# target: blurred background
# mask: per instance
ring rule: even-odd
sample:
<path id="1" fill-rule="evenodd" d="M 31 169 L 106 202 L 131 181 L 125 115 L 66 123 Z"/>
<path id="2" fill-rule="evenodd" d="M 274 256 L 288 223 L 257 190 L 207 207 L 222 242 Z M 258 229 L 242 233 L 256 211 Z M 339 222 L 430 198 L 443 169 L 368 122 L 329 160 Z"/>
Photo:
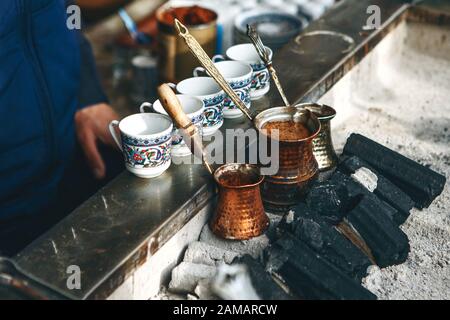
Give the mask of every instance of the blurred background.
<path id="1" fill-rule="evenodd" d="M 93 46 L 103 84 L 115 108 L 123 116 L 136 112 L 137 105 L 144 101 L 153 101 L 155 97 L 155 87 L 160 82 L 178 82 L 190 76 L 196 62 L 172 28 L 173 18 L 179 18 L 190 30 L 211 57 L 216 54 L 225 54 L 227 48 L 235 44 L 249 42 L 246 33 L 246 24 L 252 24 L 256 27 L 264 43 L 276 52 L 280 48 L 303 29 L 312 21 L 318 19 L 332 6 L 339 1 L 331 0 L 191 0 L 186 1 L 138 0 L 77 0 L 77 4 L 82 8 L 83 30 Z"/>

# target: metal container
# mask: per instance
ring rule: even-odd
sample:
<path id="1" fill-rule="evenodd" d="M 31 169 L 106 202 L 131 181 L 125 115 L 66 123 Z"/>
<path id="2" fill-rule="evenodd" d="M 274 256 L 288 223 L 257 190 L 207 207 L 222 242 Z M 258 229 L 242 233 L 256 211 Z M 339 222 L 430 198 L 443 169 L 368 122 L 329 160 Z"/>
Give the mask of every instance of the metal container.
<path id="1" fill-rule="evenodd" d="M 313 141 L 313 153 L 317 161 L 321 172 L 329 170 L 333 168 L 337 165 L 338 159 L 333 145 L 331 133 L 331 127 L 330 123 L 332 119 L 336 116 L 336 111 L 332 107 L 325 105 L 314 103 L 306 103 L 298 105 L 308 109 L 309 110 L 314 113 L 319 120 L 321 124 L 321 128 L 320 132 L 317 136 Z"/>
<path id="2" fill-rule="evenodd" d="M 217 183 L 219 190 L 218 201 L 215 216 L 211 219 L 210 224 L 211 230 L 217 235 L 226 239 L 244 240 L 259 236 L 264 232 L 269 225 L 269 220 L 264 209 L 261 196 L 260 187 L 265 178 L 260 175 L 259 169 L 256 165 L 242 164 L 227 164 L 218 168 L 214 174 L 214 178 Z"/>
<path id="3" fill-rule="evenodd" d="M 317 177 L 318 171 L 318 165 L 312 150 L 312 141 L 319 133 L 321 127 L 318 119 L 313 113 L 299 105 L 292 107 L 279 107 L 271 108 L 258 114 L 254 120 L 255 126 L 258 130 L 262 130 L 267 123 L 278 121 L 290 121 L 299 122 L 305 126 L 309 131 L 310 135 L 303 139 L 284 141 L 279 139 L 279 170 L 275 175 L 267 176 L 262 187 L 262 194 L 264 203 L 276 208 L 295 205 L 307 191 L 312 181 Z"/>
<path id="4" fill-rule="evenodd" d="M 164 16 L 165 11 L 174 8 L 185 8 L 186 6 L 179 5 L 175 6 L 169 3 L 162 6 L 157 10 L 156 15 L 158 23 L 158 41 L 160 50 L 159 53 L 159 75 L 162 82 L 172 82 L 176 83 L 192 75 L 192 70 L 198 66 L 198 62 L 190 52 L 187 46 L 182 38 L 178 36 L 173 24 L 169 24 L 165 21 Z M 209 56 L 213 56 L 215 53 L 217 33 L 217 14 L 212 10 L 197 6 L 194 6 L 210 14 L 212 18 L 208 23 L 192 25 L 186 24 L 189 31 L 199 42 Z"/>
<path id="5" fill-rule="evenodd" d="M 225 164 L 214 171 L 206 158 L 198 128 L 194 126 L 190 119 L 184 112 L 180 102 L 170 87 L 166 84 L 162 84 L 157 89 L 160 101 L 164 109 L 170 116 L 179 128 L 185 142 L 191 149 L 193 154 L 197 155 L 202 161 L 206 168 L 213 176 L 218 186 L 219 193 L 217 206 L 215 215 L 210 222 L 210 228 L 217 235 L 226 239 L 235 239 L 244 240 L 261 235 L 269 225 L 269 220 L 265 213 L 261 197 L 260 186 L 264 179 L 261 175 L 259 167 L 255 165 L 243 164 Z"/>

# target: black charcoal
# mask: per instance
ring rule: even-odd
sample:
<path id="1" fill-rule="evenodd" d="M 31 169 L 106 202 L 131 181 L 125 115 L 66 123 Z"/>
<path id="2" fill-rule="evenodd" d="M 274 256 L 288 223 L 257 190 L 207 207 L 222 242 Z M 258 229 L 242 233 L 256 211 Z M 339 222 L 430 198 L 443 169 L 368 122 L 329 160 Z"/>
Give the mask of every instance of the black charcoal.
<path id="1" fill-rule="evenodd" d="M 293 234 L 300 240 L 307 244 L 311 248 L 331 263 L 359 282 L 367 275 L 367 268 L 372 264 L 366 255 L 335 228 L 319 217 L 312 219 L 302 217 L 296 226 Z"/>
<path id="2" fill-rule="evenodd" d="M 279 228 L 284 228 L 278 234 L 283 234 L 289 232 L 309 246 L 311 249 L 320 254 L 326 259 L 333 264 L 344 271 L 348 275 L 360 282 L 362 278 L 366 276 L 367 268 L 372 264 L 365 254 L 333 226 L 320 216 L 316 215 L 303 216 L 296 213 L 292 213 L 292 218 L 285 216 L 282 221 Z M 289 218 L 292 222 L 288 223 Z"/>
<path id="3" fill-rule="evenodd" d="M 337 170 L 330 179 L 335 183 L 340 183 L 340 186 L 345 189 L 347 195 L 346 197 L 347 201 L 344 205 L 346 213 L 353 208 L 358 200 L 363 196 L 370 198 L 376 204 L 379 209 L 380 207 L 379 214 L 383 214 L 388 216 L 397 226 L 403 223 L 407 217 L 405 214 L 384 201 L 380 199 L 373 193 L 368 190 L 358 182 L 357 182 L 345 174 Z"/>
<path id="4" fill-rule="evenodd" d="M 347 141 L 344 150 L 344 155 L 354 155 L 366 162 L 378 172 L 388 179 L 408 195 L 414 202 L 418 208 L 428 207 L 431 203 L 443 190 L 446 180 L 445 176 L 438 173 L 372 140 L 359 134 L 352 134 Z"/>
<path id="5" fill-rule="evenodd" d="M 376 202 L 374 197 L 362 196 L 356 205 L 347 215 L 347 220 L 357 231 L 367 244 L 371 251 L 375 259 L 378 266 L 383 267 L 403 263 L 407 258 L 410 248 L 408 238 L 404 232 L 390 219 L 388 215 L 383 213 L 385 209 L 380 205 L 380 201 Z"/>
<path id="6" fill-rule="evenodd" d="M 299 202 L 296 206 L 287 213 L 283 215 L 281 221 L 277 224 L 275 233 L 275 237 L 271 239 L 271 242 L 275 241 L 276 239 L 280 237 L 286 232 L 291 232 L 294 230 L 294 226 L 300 217 L 312 217 L 318 214 L 313 211 L 303 202 Z"/>
<path id="7" fill-rule="evenodd" d="M 278 224 L 276 228 L 276 233 L 278 237 L 287 231 L 292 231 L 294 226 L 300 217 L 314 217 L 317 213 L 312 210 L 304 203 L 300 201 L 293 209 L 286 213 Z"/>
<path id="8" fill-rule="evenodd" d="M 269 265 L 274 273 L 286 283 L 286 284 L 295 294 L 304 299 L 343 300 L 349 299 L 354 300 L 373 300 L 377 297 L 362 286 L 356 281 L 314 251 L 307 245 L 290 234 L 286 233 L 269 249 Z"/>
<path id="9" fill-rule="evenodd" d="M 373 193 L 379 197 L 379 198 L 398 210 L 400 214 L 396 216 L 396 223 L 401 224 L 408 218 L 410 211 L 414 206 L 413 200 L 404 192 L 389 180 L 374 169 L 366 162 L 355 156 L 350 157 L 344 157 L 340 160 L 339 169 L 348 174 L 351 174 L 361 168 L 367 168 L 373 172 L 378 178 L 377 186 Z"/>
<path id="10" fill-rule="evenodd" d="M 237 259 L 232 263 L 238 263 L 246 265 L 248 269 L 252 284 L 258 295 L 260 297 L 264 300 L 290 300 L 295 298 L 287 293 L 277 284 L 269 273 L 265 271 L 264 266 L 260 262 L 253 258 L 249 254 Z"/>
<path id="11" fill-rule="evenodd" d="M 330 180 L 318 183 L 314 185 L 306 198 L 307 205 L 313 210 L 321 215 L 328 221 L 333 224 L 337 224 L 341 221 L 345 214 L 345 205 L 348 201 L 347 193 L 341 184 Z"/>

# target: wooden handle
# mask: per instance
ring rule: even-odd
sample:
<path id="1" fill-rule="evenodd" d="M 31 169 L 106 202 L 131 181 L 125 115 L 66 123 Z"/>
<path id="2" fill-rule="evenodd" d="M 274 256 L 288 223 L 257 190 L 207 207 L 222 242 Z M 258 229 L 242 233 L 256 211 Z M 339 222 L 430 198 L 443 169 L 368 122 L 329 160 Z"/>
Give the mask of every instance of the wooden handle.
<path id="1" fill-rule="evenodd" d="M 202 138 L 198 131 L 196 126 L 192 124 L 191 120 L 189 118 L 185 113 L 179 100 L 171 88 L 166 84 L 161 84 L 157 90 L 161 104 L 165 110 L 173 120 L 175 124 L 179 129 L 185 142 L 193 154 L 201 159 L 208 170 L 212 175 L 213 171 L 206 159 L 203 150 Z"/>
<path id="2" fill-rule="evenodd" d="M 192 123 L 188 117 L 184 112 L 180 102 L 174 92 L 172 88 L 170 88 L 168 84 L 163 84 L 158 87 L 157 91 L 159 96 L 159 99 L 163 107 L 168 114 L 173 120 L 177 127 L 182 128 L 186 128 Z"/>

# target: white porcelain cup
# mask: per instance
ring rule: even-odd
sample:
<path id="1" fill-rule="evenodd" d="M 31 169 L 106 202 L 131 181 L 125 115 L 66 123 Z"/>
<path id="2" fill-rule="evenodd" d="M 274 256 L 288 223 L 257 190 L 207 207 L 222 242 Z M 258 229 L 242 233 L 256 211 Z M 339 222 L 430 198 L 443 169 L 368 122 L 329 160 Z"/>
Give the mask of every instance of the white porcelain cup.
<path id="1" fill-rule="evenodd" d="M 238 61 L 222 61 L 214 64 L 219 71 L 248 109 L 251 107 L 250 89 L 253 71 L 249 64 Z M 223 107 L 224 118 L 236 118 L 242 116 L 243 114 L 235 105 L 231 100 L 228 95 L 225 96 Z M 205 69 L 201 67 L 196 67 L 193 72 L 194 77 L 199 77 L 200 73 L 206 73 Z"/>
<path id="2" fill-rule="evenodd" d="M 222 126 L 224 121 L 223 114 L 223 105 L 226 95 L 224 92 L 215 81 L 215 80 L 209 77 L 194 77 L 183 80 L 176 85 L 171 83 L 169 85 L 181 94 L 194 96 L 202 100 L 205 105 L 203 123 L 203 136 L 208 136 L 214 134 Z"/>
<path id="3" fill-rule="evenodd" d="M 202 100 L 196 97 L 187 95 L 178 94 L 176 95 L 180 102 L 183 110 L 190 119 L 194 125 L 198 128 L 201 135 L 203 135 L 203 122 L 204 104 Z M 174 127 L 172 133 L 172 142 L 171 153 L 172 157 L 181 157 L 190 155 L 191 151 L 184 141 L 180 133 L 179 132 L 178 128 Z M 153 103 L 144 102 L 140 107 L 141 113 L 145 113 L 147 108 L 163 115 L 168 115 L 164 109 L 159 100 L 157 100 Z"/>
<path id="4" fill-rule="evenodd" d="M 218 62 L 227 59 L 234 61 L 240 61 L 249 64 L 253 70 L 251 86 L 250 87 L 250 95 L 252 100 L 258 99 L 265 95 L 270 89 L 270 75 L 268 70 L 263 62 L 260 58 L 253 44 L 249 43 L 235 45 L 227 49 L 226 53 L 226 57 L 219 55 L 214 56 L 212 60 Z M 271 60 L 273 56 L 272 50 L 267 46 L 265 47 L 269 55 L 269 59 Z"/>
<path id="5" fill-rule="evenodd" d="M 159 176 L 170 167 L 171 161 L 171 146 L 172 138 L 171 134 L 173 127 L 172 121 L 168 116 L 154 113 L 155 114 L 133 114 L 119 121 L 115 120 L 109 124 L 109 129 L 113 138 L 123 153 L 125 162 L 126 169 L 137 176 L 144 178 L 151 178 Z M 116 127 L 120 132 L 120 136 L 117 134 Z"/>

